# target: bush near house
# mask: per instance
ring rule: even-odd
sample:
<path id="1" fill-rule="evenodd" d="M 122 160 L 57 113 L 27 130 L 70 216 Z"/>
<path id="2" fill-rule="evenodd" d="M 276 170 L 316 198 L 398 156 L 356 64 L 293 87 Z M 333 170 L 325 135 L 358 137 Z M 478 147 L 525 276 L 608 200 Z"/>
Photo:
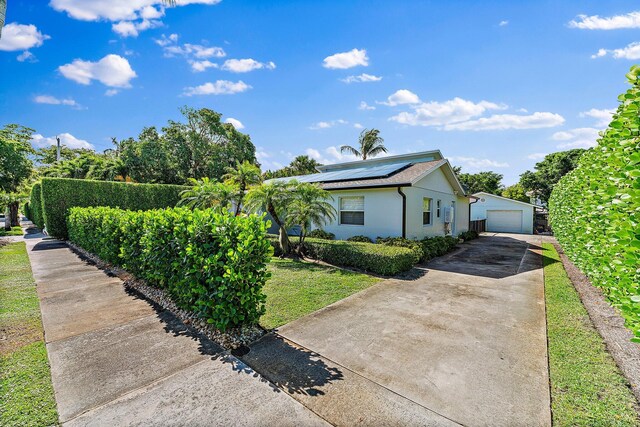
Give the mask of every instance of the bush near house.
<path id="1" fill-rule="evenodd" d="M 44 228 L 44 219 L 42 211 L 41 192 L 41 183 L 35 183 L 32 188 L 30 196 L 30 203 L 31 217 L 28 218 L 39 228 Z"/>
<path id="2" fill-rule="evenodd" d="M 576 168 L 561 179 L 554 188 L 549 201 L 551 225 L 558 240 L 571 260 L 589 277 L 594 285 L 601 287 L 611 303 L 621 310 L 627 325 L 637 334 L 635 340 L 640 342 L 640 254 L 640 80 L 640 66 L 634 66 L 626 76 L 633 87 L 619 97 L 620 104 L 608 128 L 602 133 L 597 145 L 582 156 Z"/>
<path id="3" fill-rule="evenodd" d="M 43 178 L 41 184 L 41 202 L 43 219 L 49 235 L 66 240 L 68 236 L 66 217 L 70 208 L 75 207 L 107 206 L 133 210 L 144 210 L 157 209 L 175 206 L 180 199 L 180 192 L 188 188 L 183 186 L 160 184 L 140 184 L 60 178 Z M 34 186 L 32 193 L 32 205 L 35 212 L 37 200 L 38 187 Z"/>
<path id="4" fill-rule="evenodd" d="M 466 231 L 459 234 L 458 238 L 463 240 L 466 242 L 472 240 L 477 239 L 479 236 L 478 232 L 474 230 L 468 230 L 470 231 Z"/>
<path id="5" fill-rule="evenodd" d="M 387 246 L 403 247 L 408 248 L 415 252 L 421 262 L 425 262 L 435 257 L 443 255 L 454 250 L 459 240 L 451 236 L 436 236 L 434 237 L 427 237 L 421 240 L 413 240 L 400 237 L 379 237 L 375 240 L 379 244 Z"/>
<path id="6" fill-rule="evenodd" d="M 335 238 L 335 234 L 325 231 L 321 229 L 314 229 L 308 233 L 306 237 L 328 240 L 334 240 Z"/>
<path id="7" fill-rule="evenodd" d="M 265 296 L 261 290 L 269 276 L 267 264 L 273 252 L 266 236 L 267 224 L 262 217 L 254 215 L 237 217 L 228 212 L 217 212 L 213 210 L 191 210 L 184 208 L 142 211 L 128 211 L 106 207 L 74 207 L 69 210 L 68 227 L 70 240 L 107 261 L 123 266 L 149 285 L 164 289 L 179 307 L 192 311 L 220 330 L 245 324 L 255 324 L 264 312 Z"/>
<path id="8" fill-rule="evenodd" d="M 366 236 L 360 235 L 356 235 L 358 236 L 353 236 L 346 239 L 347 241 L 354 242 L 373 243 L 373 240 Z"/>

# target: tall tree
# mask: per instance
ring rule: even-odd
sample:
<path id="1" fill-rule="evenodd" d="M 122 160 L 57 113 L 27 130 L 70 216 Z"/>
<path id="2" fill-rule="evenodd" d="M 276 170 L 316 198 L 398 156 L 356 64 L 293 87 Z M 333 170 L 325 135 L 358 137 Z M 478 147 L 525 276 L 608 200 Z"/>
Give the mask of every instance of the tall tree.
<path id="1" fill-rule="evenodd" d="M 510 199 L 524 202 L 529 203 L 531 202 L 530 197 L 526 195 L 526 191 L 520 183 L 517 183 L 512 185 L 505 188 L 502 192 L 502 196 Z"/>
<path id="2" fill-rule="evenodd" d="M 328 191 L 323 189 L 318 184 L 304 183 L 300 183 L 293 189 L 292 200 L 289 205 L 287 221 L 291 226 L 298 225 L 301 227 L 300 238 L 300 251 L 302 251 L 302 245 L 306 236 L 312 225 L 321 226 L 335 219 L 337 214 L 335 209 L 329 201 L 332 197 Z"/>
<path id="3" fill-rule="evenodd" d="M 526 191 L 530 191 L 544 203 L 547 203 L 555 184 L 565 175 L 577 167 L 579 160 L 587 150 L 581 149 L 573 149 L 567 151 L 548 154 L 542 161 L 536 164 L 533 171 L 527 171 L 520 175 L 520 184 L 524 187 Z"/>
<path id="4" fill-rule="evenodd" d="M 380 131 L 376 129 L 364 129 L 360 134 L 357 148 L 347 145 L 343 145 L 341 148 L 341 152 L 347 152 L 359 157 L 363 160 L 365 160 L 370 157 L 374 157 L 381 153 L 386 153 L 387 149 L 384 145 L 384 139 L 379 136 Z"/>
<path id="5" fill-rule="evenodd" d="M 262 179 L 260 169 L 255 165 L 247 161 L 241 162 L 243 163 L 238 162 L 235 167 L 228 167 L 227 172 L 223 177 L 225 183 L 229 183 L 236 186 L 238 188 L 237 195 L 234 201 L 236 205 L 235 210 L 235 216 L 239 215 L 245 195 L 246 190 L 251 186 L 260 183 Z"/>
<path id="6" fill-rule="evenodd" d="M 467 173 L 460 173 L 460 167 L 453 169 L 458 171 L 457 175 L 461 183 L 466 189 L 468 194 L 473 194 L 479 192 L 485 192 L 498 195 L 501 193 L 503 175 L 490 171 L 481 172 L 473 174 Z"/>
<path id="7" fill-rule="evenodd" d="M 20 187 L 33 174 L 33 163 L 29 156 L 35 152 L 30 143 L 31 136 L 33 133 L 33 129 L 14 124 L 9 124 L 0 130 L 0 192 L 11 195 L 7 197 L 5 221 L 5 228 L 19 225 L 19 221 L 18 214 L 20 199 L 16 194 Z"/>

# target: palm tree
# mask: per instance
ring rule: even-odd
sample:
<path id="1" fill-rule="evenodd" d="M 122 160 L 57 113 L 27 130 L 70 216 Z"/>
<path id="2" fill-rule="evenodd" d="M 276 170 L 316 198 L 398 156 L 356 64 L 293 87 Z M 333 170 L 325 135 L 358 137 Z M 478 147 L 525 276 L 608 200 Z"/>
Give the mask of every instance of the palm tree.
<path id="1" fill-rule="evenodd" d="M 199 181 L 192 178 L 189 179 L 193 186 L 192 188 L 185 190 L 180 193 L 181 199 L 177 205 L 186 206 L 192 209 L 202 209 L 215 208 L 223 210 L 228 208 L 232 201 L 237 196 L 238 188 L 231 184 L 211 181 L 206 176 Z"/>
<path id="2" fill-rule="evenodd" d="M 341 152 L 348 152 L 365 160 L 370 157 L 374 157 L 379 154 L 388 152 L 384 144 L 384 139 L 379 136 L 380 131 L 376 129 L 365 129 L 360 133 L 358 142 L 359 146 L 358 149 L 351 146 L 345 145 L 341 147 Z"/>
<path id="3" fill-rule="evenodd" d="M 300 240 L 300 252 L 302 249 L 304 240 L 308 232 L 312 225 L 322 226 L 331 220 L 335 220 L 337 214 L 335 209 L 328 200 L 333 199 L 329 192 L 323 189 L 318 184 L 305 183 L 301 183 L 295 187 L 293 194 L 293 201 L 290 203 L 288 213 L 288 222 L 292 225 L 298 225 L 301 227 Z"/>
<path id="4" fill-rule="evenodd" d="M 227 173 L 223 176 L 224 182 L 237 186 L 238 192 L 236 200 L 235 215 L 239 215 L 246 191 L 251 185 L 259 184 L 262 180 L 261 171 L 257 166 L 247 161 L 241 162 L 243 163 L 237 162 L 235 168 L 229 167 L 226 168 Z"/>
<path id="5" fill-rule="evenodd" d="M 279 241 L 284 256 L 289 255 L 291 248 L 291 244 L 286 231 L 286 223 L 287 207 L 291 201 L 292 190 L 298 183 L 294 181 L 289 183 L 278 181 L 270 183 L 264 183 L 250 188 L 245 198 L 245 203 L 247 210 L 255 212 L 268 212 L 279 227 Z"/>

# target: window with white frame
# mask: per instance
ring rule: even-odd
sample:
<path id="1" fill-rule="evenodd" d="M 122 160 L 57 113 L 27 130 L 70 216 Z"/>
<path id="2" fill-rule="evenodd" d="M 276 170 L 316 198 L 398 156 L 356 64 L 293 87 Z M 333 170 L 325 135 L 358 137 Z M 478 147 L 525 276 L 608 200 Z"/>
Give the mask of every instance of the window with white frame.
<path id="1" fill-rule="evenodd" d="M 364 225 L 364 196 L 350 196 L 348 197 L 342 197 L 339 199 L 340 209 L 339 216 L 340 214 L 340 225 Z"/>
<path id="2" fill-rule="evenodd" d="M 431 225 L 432 223 L 432 199 L 428 198 L 423 198 L 423 225 Z"/>
<path id="3" fill-rule="evenodd" d="M 437 218 L 440 218 L 441 216 L 441 200 L 437 200 L 436 207 L 436 214 Z"/>

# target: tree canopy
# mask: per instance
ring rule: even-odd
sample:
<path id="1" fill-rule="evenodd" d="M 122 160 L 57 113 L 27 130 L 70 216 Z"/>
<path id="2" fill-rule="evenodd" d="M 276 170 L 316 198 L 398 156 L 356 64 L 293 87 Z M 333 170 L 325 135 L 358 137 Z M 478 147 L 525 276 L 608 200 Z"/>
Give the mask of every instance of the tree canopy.
<path id="1" fill-rule="evenodd" d="M 317 173 L 317 167 L 322 165 L 307 155 L 299 155 L 287 166 L 281 169 L 274 171 L 267 170 L 264 174 L 264 178 L 267 179 L 287 177 Z"/>
<path id="2" fill-rule="evenodd" d="M 551 193 L 556 183 L 565 175 L 577 167 L 579 160 L 587 150 L 581 149 L 574 149 L 566 151 L 549 154 L 541 161 L 534 166 L 535 171 L 527 171 L 520 175 L 520 183 L 526 191 L 530 191 L 544 203 L 548 202 Z"/>
<path id="3" fill-rule="evenodd" d="M 492 194 L 500 195 L 503 187 L 502 184 L 503 175 L 492 171 L 486 171 L 473 174 L 467 173 L 462 173 L 460 167 L 455 167 L 454 170 L 456 173 L 460 182 L 466 189 L 468 194 L 473 194 L 479 192 L 486 192 Z"/>
<path id="4" fill-rule="evenodd" d="M 33 169 L 33 162 L 29 157 L 34 151 L 30 143 L 31 137 L 33 130 L 26 127 L 14 124 L 9 124 L 0 130 L 0 191 L 8 193 L 15 192 L 22 183 L 31 176 Z"/>
<path id="5" fill-rule="evenodd" d="M 524 202 L 529 203 L 531 202 L 530 197 L 526 193 L 526 189 L 519 183 L 517 183 L 512 185 L 505 188 L 502 192 L 502 197 L 504 197 L 515 200 Z"/>

